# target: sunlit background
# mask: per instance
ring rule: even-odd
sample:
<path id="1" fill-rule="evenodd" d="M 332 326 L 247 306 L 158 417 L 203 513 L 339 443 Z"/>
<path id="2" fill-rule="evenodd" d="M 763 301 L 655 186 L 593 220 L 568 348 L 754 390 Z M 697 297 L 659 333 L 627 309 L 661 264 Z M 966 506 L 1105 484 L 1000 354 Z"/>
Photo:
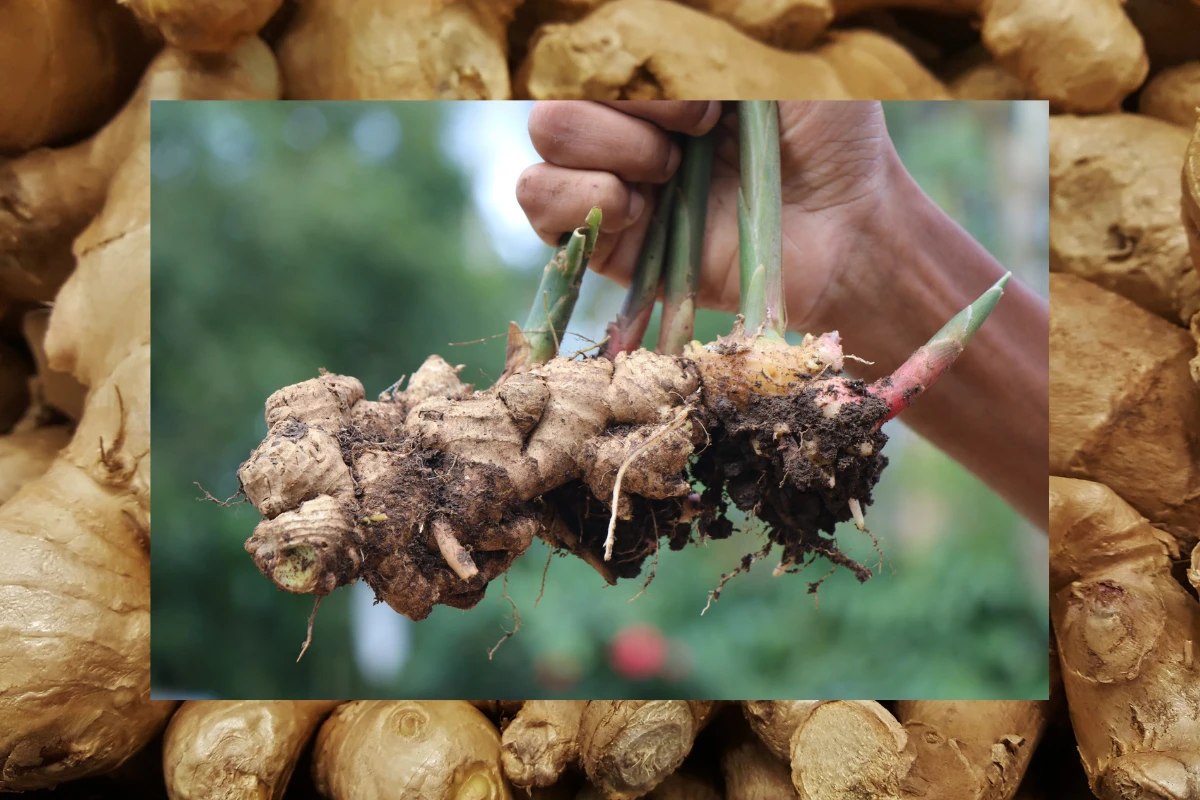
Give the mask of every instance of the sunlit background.
<path id="1" fill-rule="evenodd" d="M 312 648 L 296 663 L 313 598 L 282 593 L 260 575 L 242 547 L 259 518 L 248 503 L 227 508 L 203 501 L 200 486 L 221 498 L 237 492 L 236 468 L 266 433 L 262 401 L 277 388 L 315 376 L 319 368 L 360 377 L 372 397 L 434 352 L 465 366 L 461 377 L 484 388 L 501 372 L 506 324 L 524 318 L 549 251 L 533 234 L 513 196 L 520 170 L 538 160 L 525 131 L 530 105 L 519 103 L 270 104 L 156 103 L 153 110 L 153 367 L 154 507 L 152 671 L 155 695 L 198 697 L 844 697 L 1041 697 L 1047 686 L 1047 540 L 966 472 L 898 423 L 889 424 L 891 461 L 868 517 L 884 548 L 882 564 L 864 535 L 847 525 L 837 535 L 852 556 L 878 564 L 875 577 L 863 586 L 843 571 L 823 584 L 816 603 L 804 576 L 772 577 L 768 562 L 735 579 L 703 617 L 708 591 L 762 539 L 753 531 L 664 555 L 646 591 L 639 579 L 608 588 L 592 569 L 573 557 L 553 557 L 538 539 L 508 575 L 470 612 L 441 607 L 417 624 L 378 604 L 364 583 L 336 591 L 319 608 Z M 1044 295 L 1047 290 L 1047 111 L 1044 104 L 901 103 L 886 106 L 889 129 L 906 166 L 929 194 L 1019 277 Z M 622 290 L 589 274 L 563 350 L 575 351 L 600 338 L 621 303 Z M 696 336 L 711 339 L 730 328 L 730 317 L 702 311 Z M 515 606 L 521 628 L 489 657 L 489 652 L 514 625 Z"/>

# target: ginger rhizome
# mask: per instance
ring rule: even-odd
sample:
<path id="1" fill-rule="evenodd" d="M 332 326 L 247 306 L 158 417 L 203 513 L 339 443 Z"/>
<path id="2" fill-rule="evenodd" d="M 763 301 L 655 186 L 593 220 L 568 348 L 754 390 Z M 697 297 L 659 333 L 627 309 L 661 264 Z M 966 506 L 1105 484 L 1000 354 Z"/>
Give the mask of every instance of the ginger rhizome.
<path id="1" fill-rule="evenodd" d="M 666 257 L 666 348 L 681 355 L 640 350 L 634 312 L 615 322 L 622 347 L 585 359 L 555 357 L 600 225 L 598 209 L 570 235 L 548 265 L 524 328 L 510 328 L 506 371 L 492 388 L 475 392 L 441 357 L 431 356 L 406 384 L 369 401 L 355 378 L 329 374 L 277 391 L 267 401 L 268 436 L 238 471 L 242 491 L 264 516 L 246 545 L 259 569 L 282 590 L 321 596 L 361 578 L 393 609 L 419 621 L 438 604 L 470 609 L 537 537 L 590 563 L 609 581 L 636 576 L 663 541 L 678 550 L 698 535 L 717 539 L 732 535 L 728 504 L 753 514 L 766 525 L 768 541 L 758 556 L 781 550 L 777 573 L 798 571 L 820 556 L 866 580 L 871 572 L 847 556 L 830 535 L 839 522 L 852 520 L 865 531 L 864 511 L 885 464 L 883 423 L 898 414 L 949 367 L 1000 298 L 1007 275 L 949 323 L 890 376 L 869 385 L 841 374 L 844 359 L 836 331 L 785 344 L 782 293 L 778 119 L 775 104 L 747 103 L 742 106 L 742 320 L 730 335 L 708 345 L 685 343 L 678 330 L 690 335 L 698 259 Z M 707 172 L 684 188 L 702 199 L 708 195 Z M 710 148 L 688 150 L 694 158 L 712 158 Z M 655 284 L 638 279 L 634 293 Z"/>
<path id="2" fill-rule="evenodd" d="M 400 3 L 381 3 L 374 0 L 312 0 L 299 4 L 277 47 L 288 99 L 507 99 L 511 93 L 507 51 L 507 27 L 520 0 L 411 0 Z"/>
<path id="3" fill-rule="evenodd" d="M 1179 800 L 1196 796 L 1200 788 L 1200 669 L 1193 649 L 1200 626 L 1200 605 L 1172 575 L 1172 563 L 1180 558 L 1179 542 L 1147 521 L 1111 489 L 1096 483 L 1054 477 L 1050 478 L 1051 611 L 1062 667 L 1062 675 L 1080 753 L 1093 791 L 1103 800 L 1124 800 L 1131 797 Z"/>
<path id="4" fill-rule="evenodd" d="M 313 738 L 321 722 L 339 703 L 335 701 L 188 701 L 174 714 L 167 729 L 163 747 L 163 767 L 169 797 L 173 800 L 205 800 L 212 797 L 255 798 L 262 800 L 281 800 L 302 752 Z"/>
<path id="5" fill-rule="evenodd" d="M 1200 528 L 1200 468 L 1194 454 L 1200 450 L 1200 389 L 1190 376 L 1188 363 L 1197 348 L 1185 329 L 1172 325 L 1130 301 L 1073 275 L 1051 273 L 1050 282 L 1052 309 L 1050 324 L 1050 474 L 1095 481 L 1107 485 L 1149 519 L 1182 539 L 1195 539 Z"/>
<path id="6" fill-rule="evenodd" d="M 367 800 L 396 796 L 421 800 L 511 800 L 512 794 L 500 768 L 500 736 L 493 724 L 471 704 L 460 701 L 407 702 L 401 701 L 358 701 L 339 706 L 320 729 L 313 752 L 314 776 L 317 791 L 328 800 Z"/>
<path id="7" fill-rule="evenodd" d="M 1012 800 L 1046 725 L 1048 705 L 1045 701 L 903 701 L 896 704 L 894 713 L 876 701 L 744 701 L 745 716 L 767 752 L 791 765 L 791 784 L 803 800 L 869 797 L 884 800 L 921 797 L 933 800 Z"/>
<path id="8" fill-rule="evenodd" d="M 270 50 L 253 38 L 227 56 L 198 60 L 189 54 L 165 49 L 150 69 L 139 93 L 113 121 L 123 141 L 106 128 L 87 142 L 65 150 L 34 151 L 8 164 L 47 204 L 30 206 L 55 224 L 56 198 L 86 193 L 103 207 L 78 236 L 74 236 L 65 282 L 57 290 L 44 339 L 46 370 L 73 376 L 87 391 L 77 429 L 50 465 L 0 507 L 0 545 L 9 555 L 0 566 L 0 607 L 10 610 L 0 622 L 0 662 L 5 665 L 0 694 L 0 790 L 34 789 L 116 768 L 160 731 L 175 704 L 149 700 L 150 392 L 150 157 L 147 99 L 170 88 L 209 86 L 202 96 L 247 96 L 246 86 L 258 88 L 257 97 L 278 96 L 278 82 Z M 104 150 L 103 169 L 94 166 L 89 154 Z M 141 114 L 141 126 L 127 122 Z"/>
<path id="9" fill-rule="evenodd" d="M 1179 178 L 1188 139 L 1188 129 L 1135 113 L 1092 116 L 1053 116 L 1050 121 L 1050 270 L 1073 273 L 1125 297 L 1177 324 L 1187 324 L 1200 309 L 1200 276 L 1189 258 L 1186 236 L 1180 223 Z"/>
<path id="10" fill-rule="evenodd" d="M 111 0 L 49 0 L 39 3 L 13 2 L 0 5 L 0 75 L 5 76 L 0 98 L 0 157 L 95 132 L 126 101 L 152 53 L 152 45 L 130 13 Z"/>

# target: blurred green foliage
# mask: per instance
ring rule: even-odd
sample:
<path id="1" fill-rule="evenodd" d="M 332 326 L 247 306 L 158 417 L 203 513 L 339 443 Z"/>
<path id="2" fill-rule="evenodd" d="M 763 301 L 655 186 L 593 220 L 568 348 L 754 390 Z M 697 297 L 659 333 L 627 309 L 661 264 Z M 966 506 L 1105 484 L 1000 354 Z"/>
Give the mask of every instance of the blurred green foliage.
<path id="1" fill-rule="evenodd" d="M 203 500 L 202 488 L 221 498 L 237 492 L 236 468 L 265 434 L 262 403 L 273 390 L 314 376 L 319 368 L 358 376 L 373 396 L 435 351 L 464 366 L 463 377 L 486 387 L 502 366 L 505 325 L 524 316 L 548 251 L 529 247 L 530 231 L 511 229 L 537 257 L 524 269 L 502 261 L 482 220 L 502 216 L 478 191 L 487 161 L 473 143 L 491 142 L 490 158 L 531 160 L 527 150 L 502 146 L 523 138 L 523 111 L 476 106 L 465 136 L 461 112 L 442 104 L 411 104 L 155 103 L 153 111 L 153 435 L 154 439 L 153 684 L 158 696 L 289 697 L 948 697 L 1038 697 L 1046 695 L 1048 632 L 1044 540 L 970 475 L 902 427 L 892 425 L 891 462 L 868 515 L 884 555 L 851 526 L 838 536 L 853 556 L 879 564 L 876 577 L 863 586 L 840 572 L 821 585 L 818 607 L 806 584 L 822 574 L 774 579 L 767 563 L 734 580 L 703 617 L 706 597 L 722 575 L 762 542 L 753 532 L 664 555 L 645 594 L 636 580 L 610 588 L 575 558 L 552 558 L 539 540 L 469 613 L 441 607 L 419 624 L 370 603 L 364 585 L 336 591 L 319 608 L 313 647 L 296 663 L 312 598 L 281 593 L 262 577 L 241 547 L 259 518 L 248 503 L 226 508 Z M 905 163 L 929 193 L 1004 261 L 1007 237 L 1000 225 L 996 153 L 1020 134 L 1015 108 L 997 104 L 909 104 L 888 106 L 889 125 Z M 666 664 L 654 680 L 628 681 L 610 665 L 609 648 L 619 631 L 637 624 L 651 624 L 668 642 Z M 591 277 L 579 315 L 612 315 L 621 293 Z M 1034 242 L 1032 263 L 1012 266 L 1036 287 L 1045 284 L 1045 247 Z M 729 317 L 702 312 L 697 334 L 711 337 L 728 329 Z M 514 603 L 524 625 L 489 658 L 488 651 L 511 626 Z M 514 203 L 510 185 L 495 203 Z M 1036 187 L 1025 203 L 1045 204 Z"/>

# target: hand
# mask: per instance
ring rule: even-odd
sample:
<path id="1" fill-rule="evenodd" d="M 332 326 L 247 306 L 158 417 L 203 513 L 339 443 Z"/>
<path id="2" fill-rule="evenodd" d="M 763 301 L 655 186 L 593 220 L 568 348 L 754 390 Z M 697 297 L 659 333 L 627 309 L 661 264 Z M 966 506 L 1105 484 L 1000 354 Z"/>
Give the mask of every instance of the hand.
<path id="1" fill-rule="evenodd" d="M 549 244 L 556 245 L 562 233 L 579 226 L 592 205 L 603 210 L 602 234 L 590 263 L 592 270 L 628 286 L 647 230 L 657 189 L 678 167 L 681 149 L 672 139 L 672 132 L 696 135 L 718 127 L 698 302 L 701 306 L 734 312 L 739 304 L 737 197 L 740 181 L 736 111 L 717 102 L 541 102 L 535 106 L 529 120 L 530 139 L 545 162 L 528 168 L 518 181 L 517 197 L 538 235 Z M 850 275 L 845 248 L 877 213 L 896 158 L 879 103 L 782 102 L 780 106 L 784 279 L 790 326 L 803 331 L 837 326 L 837 310 L 822 307 L 819 320 L 815 314 L 820 298 L 853 296 L 850 292 L 829 290 Z"/>
<path id="2" fill-rule="evenodd" d="M 903 167 L 886 132 L 881 106 L 871 102 L 780 102 L 784 291 L 790 327 L 805 332 L 841 331 L 844 351 L 871 361 L 847 363 L 847 370 L 869 381 L 891 372 L 948 320 L 998 279 L 1005 268 L 929 199 Z M 716 102 L 574 102 L 536 104 L 529 123 L 532 142 L 546 162 L 529 168 L 518 182 L 517 197 L 538 235 L 555 245 L 561 234 L 580 225 L 593 204 L 604 210 L 603 229 L 590 267 L 619 282 L 628 285 L 651 215 L 654 192 L 678 167 L 679 152 L 672 133 L 699 134 L 719 125 L 698 298 L 700 305 L 727 311 L 737 310 L 739 285 L 736 198 L 740 183 L 735 114 Z M 966 466 L 1044 530 L 1047 524 L 1044 475 L 1048 437 L 1048 308 L 1045 300 L 1013 280 L 1005 297 L 955 366 L 902 417 L 907 424 Z"/>

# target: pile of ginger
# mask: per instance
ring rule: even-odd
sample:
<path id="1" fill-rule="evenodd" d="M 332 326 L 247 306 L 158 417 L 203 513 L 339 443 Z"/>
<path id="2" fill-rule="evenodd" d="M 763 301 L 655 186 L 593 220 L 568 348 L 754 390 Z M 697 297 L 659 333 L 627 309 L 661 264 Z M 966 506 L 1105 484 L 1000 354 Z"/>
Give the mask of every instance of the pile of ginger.
<path id="1" fill-rule="evenodd" d="M 1075 742 L 1059 694 L 1048 700 L 980 701 L 686 701 L 543 700 L 535 701 L 188 701 L 173 712 L 164 733 L 119 769 L 103 777 L 77 781 L 30 797 L 139 797 L 196 800 L 213 797 L 351 800 L 400 796 L 406 800 L 723 800 L 850 800 L 1087 800 L 1089 781 L 1075 754 Z M 1185 798 L 1168 785 L 1166 793 L 1139 796 Z"/>
<path id="2" fill-rule="evenodd" d="M 1200 796 L 1200 670 L 1194 652 L 1200 621 L 1195 585 L 1200 582 L 1200 388 L 1200 141 L 1195 110 L 1200 101 L 1200 4 L 1186 0 L 878 0 L 799 0 L 784 3 L 648 0 L 434 1 L 151 3 L 144 0 L 51 0 L 0 6 L 0 460 L 0 626 L 0 791 L 37 790 L 107 773 L 118 787 L 148 762 L 187 776 L 186 748 L 242 745 L 226 775 L 275 798 L 314 734 L 314 787 L 328 797 L 360 797 L 350 755 L 386 752 L 370 726 L 389 714 L 388 736 L 428 734 L 458 759 L 454 780 L 418 775 L 434 797 L 501 798 L 533 781 L 515 765 L 509 741 L 534 712 L 501 703 L 478 712 L 456 704 L 347 704 L 310 704 L 279 725 L 259 721 L 250 737 L 212 732 L 277 712 L 262 709 L 222 722 L 222 706 L 149 701 L 149 103 L 150 99 L 657 98 L 726 97 L 1046 99 L 1051 107 L 1052 409 L 1050 507 L 1052 616 L 1063 692 L 1059 700 L 951 703 L 772 703 L 766 710 L 683 701 L 616 705 L 668 722 L 670 748 L 650 739 L 658 759 L 626 758 L 621 729 L 584 725 L 607 701 L 586 703 L 571 734 L 546 745 L 575 789 L 533 788 L 539 797 L 815 797 L 1071 797 L 1019 780 L 1039 738 L 1075 738 L 1091 793 L 1103 798 Z M 1078 768 L 1070 747 L 1056 747 L 1057 767 Z M 716 741 L 747 720 L 737 746 Z M 274 749 L 255 738 L 268 729 L 283 742 Z M 1065 700 L 1073 731 L 1055 727 Z M 741 779 L 779 789 L 740 791 Z M 828 755 L 797 761 L 798 746 Z"/>

